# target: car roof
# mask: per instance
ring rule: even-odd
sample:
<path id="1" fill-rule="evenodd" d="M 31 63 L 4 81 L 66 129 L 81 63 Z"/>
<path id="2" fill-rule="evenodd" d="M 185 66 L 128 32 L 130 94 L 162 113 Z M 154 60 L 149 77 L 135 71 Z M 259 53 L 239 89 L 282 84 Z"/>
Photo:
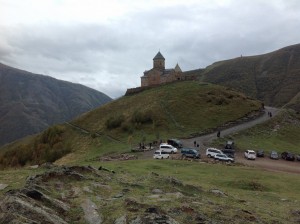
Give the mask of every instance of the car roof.
<path id="1" fill-rule="evenodd" d="M 173 146 L 167 143 L 161 143 L 160 146 Z"/>
<path id="2" fill-rule="evenodd" d="M 249 152 L 254 152 L 255 154 L 255 151 L 253 150 L 246 150 Z"/>

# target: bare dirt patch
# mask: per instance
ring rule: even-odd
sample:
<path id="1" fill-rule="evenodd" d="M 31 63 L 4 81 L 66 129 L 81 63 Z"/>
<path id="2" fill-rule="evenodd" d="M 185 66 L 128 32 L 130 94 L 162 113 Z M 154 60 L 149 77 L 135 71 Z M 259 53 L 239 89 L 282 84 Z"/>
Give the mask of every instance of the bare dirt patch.
<path id="1" fill-rule="evenodd" d="M 114 154 L 112 155 L 108 155 L 102 156 L 98 158 L 97 159 L 97 160 L 102 161 L 118 161 L 131 160 L 135 160 L 137 159 L 137 155 L 127 154 Z"/>
<path id="2" fill-rule="evenodd" d="M 278 160 L 273 160 L 267 157 L 260 157 L 255 159 L 257 160 L 248 160 L 244 158 L 243 152 L 237 152 L 236 155 L 236 161 L 245 165 L 264 169 L 269 171 L 282 172 L 293 173 L 300 174 L 300 162 L 296 161 L 288 161 L 280 159 Z"/>

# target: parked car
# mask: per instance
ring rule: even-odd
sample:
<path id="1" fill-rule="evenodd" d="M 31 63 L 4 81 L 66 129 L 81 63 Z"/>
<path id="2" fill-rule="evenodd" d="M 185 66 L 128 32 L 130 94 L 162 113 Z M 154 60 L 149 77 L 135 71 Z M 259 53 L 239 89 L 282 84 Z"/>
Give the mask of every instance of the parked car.
<path id="1" fill-rule="evenodd" d="M 277 152 L 275 151 L 271 151 L 270 154 L 270 158 L 273 159 L 278 160 L 279 158 L 279 156 Z"/>
<path id="2" fill-rule="evenodd" d="M 168 139 L 167 142 L 168 144 L 173 146 L 174 147 L 178 148 L 182 148 L 182 144 L 180 140 L 176 139 Z"/>
<path id="3" fill-rule="evenodd" d="M 295 159 L 295 158 L 294 154 L 293 154 L 289 152 L 284 152 L 282 153 L 281 154 L 281 158 L 286 160 L 289 161 L 294 161 Z"/>
<path id="4" fill-rule="evenodd" d="M 300 154 L 298 155 L 296 155 L 296 160 L 299 161 L 300 161 Z"/>
<path id="5" fill-rule="evenodd" d="M 214 148 L 207 148 L 206 152 L 206 156 L 210 158 L 211 157 L 213 157 L 214 158 L 216 154 L 223 154 L 221 150 Z"/>
<path id="6" fill-rule="evenodd" d="M 182 157 L 186 157 L 200 159 L 201 157 L 200 153 L 195 149 L 193 148 L 182 148 L 181 151 Z"/>
<path id="7" fill-rule="evenodd" d="M 227 141 L 225 145 L 225 149 L 233 149 L 234 147 L 234 142 L 232 141 Z"/>
<path id="8" fill-rule="evenodd" d="M 165 143 L 161 143 L 163 144 L 160 144 L 159 150 L 167 152 L 173 154 L 173 153 L 177 153 L 178 149 L 177 151 L 177 148 L 176 148 L 171 145 Z"/>
<path id="9" fill-rule="evenodd" d="M 223 149 L 220 151 L 224 152 L 222 153 L 228 156 L 228 157 L 233 158 L 235 157 L 235 150 L 231 149 Z"/>
<path id="10" fill-rule="evenodd" d="M 264 150 L 258 150 L 256 154 L 257 157 L 264 157 Z"/>
<path id="11" fill-rule="evenodd" d="M 251 150 L 246 150 L 244 154 L 244 155 L 246 159 L 250 159 L 255 160 L 256 159 L 256 155 L 255 151 Z"/>
<path id="12" fill-rule="evenodd" d="M 219 154 L 219 153 L 215 155 L 214 159 L 216 160 L 230 162 L 234 162 L 234 159 L 229 157 L 228 156 L 224 154 Z"/>
<path id="13" fill-rule="evenodd" d="M 169 153 L 159 150 L 156 150 L 153 155 L 153 158 L 156 159 L 168 159 L 169 157 Z"/>

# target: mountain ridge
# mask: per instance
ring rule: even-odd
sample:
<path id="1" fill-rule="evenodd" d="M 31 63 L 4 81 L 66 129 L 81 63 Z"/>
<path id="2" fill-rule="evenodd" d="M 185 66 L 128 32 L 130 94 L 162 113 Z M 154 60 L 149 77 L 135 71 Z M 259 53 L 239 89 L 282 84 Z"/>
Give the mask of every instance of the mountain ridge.
<path id="1" fill-rule="evenodd" d="M 65 81 L 59 80 L 49 76 L 40 75 L 11 67 L 0 63 L 0 122 L 1 126 L 0 135 L 0 145 L 13 141 L 19 138 L 39 132 L 51 125 L 70 120 L 83 113 L 93 109 L 112 100 L 111 98 L 100 92 L 84 86 L 80 84 L 76 84 Z"/>
<path id="2" fill-rule="evenodd" d="M 231 59 L 216 62 L 203 69 L 194 70 L 194 74 L 197 74 L 201 81 L 222 85 L 233 88 L 244 93 L 249 96 L 262 101 L 267 105 L 278 107 L 281 107 L 286 105 L 300 112 L 300 106 L 289 103 L 300 91 L 300 44 L 295 44 L 265 54 L 250 56 L 243 56 Z"/>

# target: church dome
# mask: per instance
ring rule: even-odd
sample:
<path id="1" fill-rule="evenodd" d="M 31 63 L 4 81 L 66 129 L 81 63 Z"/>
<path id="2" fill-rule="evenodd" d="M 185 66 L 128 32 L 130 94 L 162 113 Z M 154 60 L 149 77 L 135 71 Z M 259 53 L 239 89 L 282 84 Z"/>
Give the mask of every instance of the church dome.
<path id="1" fill-rule="evenodd" d="M 160 50 L 153 59 L 154 60 L 161 59 L 165 60 L 165 59 L 161 53 L 160 54 Z"/>

